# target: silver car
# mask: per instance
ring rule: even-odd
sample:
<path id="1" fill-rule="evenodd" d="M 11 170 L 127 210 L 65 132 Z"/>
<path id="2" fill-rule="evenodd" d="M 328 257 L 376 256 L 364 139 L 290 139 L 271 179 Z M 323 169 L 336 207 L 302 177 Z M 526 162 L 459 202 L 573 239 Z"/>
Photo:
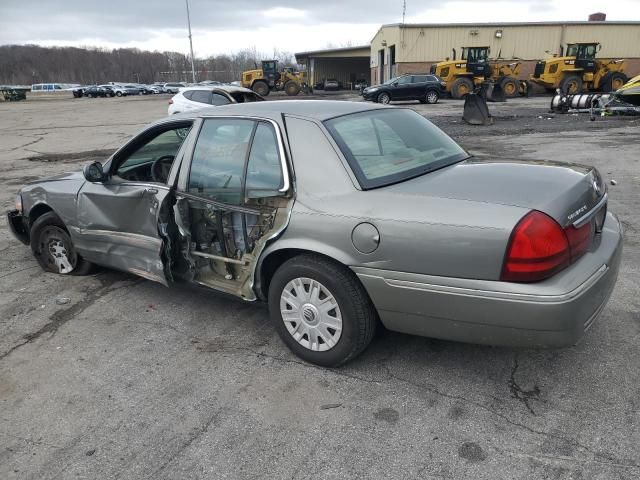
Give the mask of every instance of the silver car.
<path id="1" fill-rule="evenodd" d="M 593 167 L 548 162 L 473 158 L 428 120 L 411 110 L 364 103 L 321 101 L 252 102 L 212 108 L 173 116 L 152 124 L 104 162 L 87 165 L 82 173 L 72 173 L 28 184 L 21 190 L 7 219 L 15 235 L 30 247 L 44 270 L 64 274 L 84 274 L 96 264 L 125 271 L 165 284 L 197 284 L 251 301 L 268 301 L 273 324 L 286 344 L 303 359 L 320 365 L 337 366 L 355 357 L 370 343 L 379 322 L 392 331 L 483 344 L 523 346 L 564 346 L 576 343 L 604 307 L 616 282 L 622 247 L 621 223 L 607 209 L 607 186 Z"/>

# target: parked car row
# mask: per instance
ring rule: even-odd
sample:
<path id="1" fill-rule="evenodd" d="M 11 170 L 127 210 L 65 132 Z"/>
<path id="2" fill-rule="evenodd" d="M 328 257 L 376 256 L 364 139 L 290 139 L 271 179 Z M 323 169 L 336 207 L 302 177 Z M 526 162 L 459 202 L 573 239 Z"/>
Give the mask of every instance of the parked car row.
<path id="1" fill-rule="evenodd" d="M 84 96 L 93 98 L 102 97 L 106 97 L 157 94 L 176 94 L 182 89 L 189 87 L 209 87 L 230 85 L 216 81 L 206 80 L 196 84 L 188 84 L 184 82 L 169 82 L 165 83 L 159 82 L 152 84 L 121 83 L 111 82 L 99 85 L 91 85 L 77 86 L 71 89 L 74 97 L 79 98 Z"/>
<path id="2" fill-rule="evenodd" d="M 105 84 L 101 85 L 92 85 L 76 87 L 72 91 L 74 97 L 79 98 L 84 96 L 94 98 L 99 97 L 130 96 L 162 93 L 161 89 L 154 85 L 126 84 Z"/>

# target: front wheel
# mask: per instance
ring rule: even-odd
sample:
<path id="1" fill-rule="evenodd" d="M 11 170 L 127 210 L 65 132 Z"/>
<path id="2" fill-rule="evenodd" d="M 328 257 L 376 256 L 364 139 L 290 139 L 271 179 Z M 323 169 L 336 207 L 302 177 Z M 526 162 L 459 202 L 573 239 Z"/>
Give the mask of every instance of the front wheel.
<path id="1" fill-rule="evenodd" d="M 39 217 L 32 226 L 30 235 L 32 252 L 40 265 L 45 271 L 61 274 L 83 275 L 88 274 L 92 270 L 93 264 L 85 260 L 76 252 L 70 237 L 63 223 L 55 213 L 49 212 Z"/>
<path id="2" fill-rule="evenodd" d="M 269 85 L 264 81 L 259 80 L 253 83 L 252 89 L 254 92 L 262 96 L 266 96 L 269 94 L 270 88 L 269 90 Z"/>
<path id="3" fill-rule="evenodd" d="M 377 313 L 366 292 L 354 274 L 345 267 L 332 261 L 316 255 L 300 255 L 285 262 L 274 274 L 269 287 L 269 304 L 270 316 L 280 336 L 290 349 L 303 360 L 326 367 L 335 367 L 345 363 L 361 353 L 368 345 L 373 337 L 377 323 Z"/>
<path id="4" fill-rule="evenodd" d="M 562 93 L 566 95 L 571 94 L 578 94 L 582 92 L 583 85 L 583 81 L 579 76 L 575 75 L 569 75 L 563 79 L 560 83 L 559 87 Z"/>
<path id="5" fill-rule="evenodd" d="M 391 99 L 390 100 L 390 95 L 387 93 L 380 93 L 377 98 L 377 102 L 383 104 L 389 104 Z"/>
<path id="6" fill-rule="evenodd" d="M 116 91 L 116 96 L 121 97 L 123 95 L 122 92 L 118 91 L 117 93 Z"/>

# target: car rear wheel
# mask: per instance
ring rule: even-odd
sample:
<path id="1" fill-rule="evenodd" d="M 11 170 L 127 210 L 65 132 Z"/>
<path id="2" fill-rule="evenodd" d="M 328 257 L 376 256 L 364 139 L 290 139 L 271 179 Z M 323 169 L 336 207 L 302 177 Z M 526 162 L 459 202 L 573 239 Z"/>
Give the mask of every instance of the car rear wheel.
<path id="1" fill-rule="evenodd" d="M 378 95 L 377 99 L 378 103 L 385 104 L 389 104 L 391 99 L 390 100 L 390 95 L 387 93 L 382 93 Z"/>
<path id="2" fill-rule="evenodd" d="M 40 265 L 45 271 L 62 274 L 85 275 L 92 271 L 93 264 L 83 259 L 76 251 L 63 223 L 55 213 L 49 212 L 39 217 L 32 226 L 30 235 L 32 252 Z"/>
<path id="3" fill-rule="evenodd" d="M 269 287 L 269 304 L 270 316 L 281 338 L 295 354 L 306 361 L 323 366 L 332 367 L 341 365 L 355 357 L 367 347 L 374 335 L 377 323 L 377 313 L 364 288 L 352 272 L 339 264 L 319 256 L 309 254 L 295 257 L 284 263 L 274 274 Z"/>
<path id="4" fill-rule="evenodd" d="M 439 94 L 435 91 L 431 91 L 427 92 L 425 99 L 426 99 L 426 103 L 431 104 L 435 104 L 438 102 L 439 98 Z"/>
<path id="5" fill-rule="evenodd" d="M 116 91 L 116 96 L 120 97 L 122 96 L 122 92 L 118 91 L 117 93 Z"/>

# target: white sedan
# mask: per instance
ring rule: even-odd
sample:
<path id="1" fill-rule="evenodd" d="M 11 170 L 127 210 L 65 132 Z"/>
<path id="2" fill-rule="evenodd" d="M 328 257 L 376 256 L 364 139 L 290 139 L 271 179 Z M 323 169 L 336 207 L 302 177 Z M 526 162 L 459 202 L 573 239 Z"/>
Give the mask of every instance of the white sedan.
<path id="1" fill-rule="evenodd" d="M 182 88 L 178 93 L 169 100 L 168 114 L 170 115 L 200 109 L 209 106 L 219 106 L 234 103 L 243 103 L 248 102 L 263 101 L 264 98 L 251 90 L 246 88 L 227 85 L 213 86 L 198 86 Z"/>

